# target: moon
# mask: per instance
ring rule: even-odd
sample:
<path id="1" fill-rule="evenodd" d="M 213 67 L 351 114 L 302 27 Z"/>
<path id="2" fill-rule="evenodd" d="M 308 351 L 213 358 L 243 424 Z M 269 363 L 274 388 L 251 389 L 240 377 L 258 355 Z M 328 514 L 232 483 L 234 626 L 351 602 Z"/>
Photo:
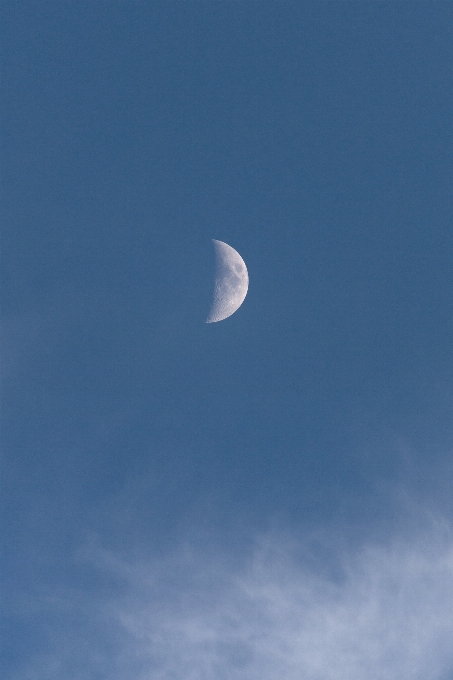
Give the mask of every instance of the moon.
<path id="1" fill-rule="evenodd" d="M 220 321 L 229 317 L 241 306 L 247 294 L 249 282 L 248 272 L 244 261 L 237 251 L 227 244 L 221 241 L 212 239 L 216 255 L 216 269 L 214 293 L 211 309 L 208 317 L 205 323 L 211 323 Z"/>

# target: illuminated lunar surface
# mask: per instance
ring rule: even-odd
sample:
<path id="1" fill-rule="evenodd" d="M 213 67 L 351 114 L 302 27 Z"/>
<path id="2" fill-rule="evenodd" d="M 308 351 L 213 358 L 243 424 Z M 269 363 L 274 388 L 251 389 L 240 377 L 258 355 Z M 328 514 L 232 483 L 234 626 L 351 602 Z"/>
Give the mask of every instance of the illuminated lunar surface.
<path id="1" fill-rule="evenodd" d="M 247 268 L 244 261 L 237 251 L 227 244 L 221 241 L 213 240 L 216 254 L 216 270 L 213 302 L 206 323 L 211 323 L 220 321 L 232 315 L 242 304 L 246 296 L 248 289 L 249 280 Z"/>

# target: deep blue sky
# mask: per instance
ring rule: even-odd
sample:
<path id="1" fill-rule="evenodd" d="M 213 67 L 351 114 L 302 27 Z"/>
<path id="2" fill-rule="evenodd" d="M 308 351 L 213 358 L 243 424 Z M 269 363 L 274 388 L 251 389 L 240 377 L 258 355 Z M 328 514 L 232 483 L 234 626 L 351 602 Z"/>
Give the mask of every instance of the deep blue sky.
<path id="1" fill-rule="evenodd" d="M 335 534 L 328 549 L 305 560 L 332 566 L 332 541 L 354 552 L 365 540 L 422 547 L 420 509 L 450 526 L 452 508 L 453 380 L 452 192 L 453 166 L 453 6 L 452 2 L 28 2 L 6 0 L 2 4 L 3 119 L 2 130 L 3 202 L 3 534 L 6 539 L 3 579 L 6 607 L 5 664 L 8 680 L 163 679 L 201 679 L 319 680 L 297 655 L 290 669 L 268 660 L 260 671 L 260 651 L 217 652 L 209 670 L 199 668 L 200 653 L 186 663 L 181 640 L 168 653 L 154 641 L 141 666 L 129 648 L 104 664 L 85 650 L 86 668 L 62 652 L 82 638 L 98 640 L 96 649 L 110 650 L 119 632 L 97 639 L 101 626 L 90 609 L 74 623 L 74 601 L 108 591 L 112 608 L 124 591 L 99 567 L 96 549 L 132 565 L 163 564 L 183 545 L 197 545 L 201 571 L 211 559 L 238 564 L 263 532 L 290 535 L 292 546 L 310 531 Z M 236 247 L 248 266 L 251 287 L 243 305 L 229 320 L 205 325 L 214 283 L 213 237 Z M 451 655 L 434 671 L 429 649 L 408 670 L 391 661 L 395 680 L 419 679 L 446 680 L 453 668 Z M 384 666 L 369 662 L 364 642 L 360 670 L 346 663 L 343 675 L 334 675 L 337 655 L 320 671 L 322 680 L 384 678 Z M 431 577 L 446 601 L 453 603 L 453 565 L 447 580 Z M 167 570 L 184 591 L 175 560 Z M 155 598 L 172 612 L 165 589 Z M 453 640 L 450 627 L 442 639 Z"/>

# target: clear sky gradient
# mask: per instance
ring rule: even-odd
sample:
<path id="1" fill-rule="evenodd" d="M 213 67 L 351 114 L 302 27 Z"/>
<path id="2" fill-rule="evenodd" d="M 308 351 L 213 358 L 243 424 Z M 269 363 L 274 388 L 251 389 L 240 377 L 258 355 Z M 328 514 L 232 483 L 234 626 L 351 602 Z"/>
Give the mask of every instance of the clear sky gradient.
<path id="1" fill-rule="evenodd" d="M 453 680 L 453 221 L 453 2 L 441 2 L 219 2 L 61 2 L 6 0 L 2 3 L 3 347 L 2 508 L 3 678 L 19 680 Z M 212 238 L 228 243 L 243 256 L 250 276 L 249 292 L 238 312 L 220 323 L 204 324 L 212 301 L 215 262 Z"/>

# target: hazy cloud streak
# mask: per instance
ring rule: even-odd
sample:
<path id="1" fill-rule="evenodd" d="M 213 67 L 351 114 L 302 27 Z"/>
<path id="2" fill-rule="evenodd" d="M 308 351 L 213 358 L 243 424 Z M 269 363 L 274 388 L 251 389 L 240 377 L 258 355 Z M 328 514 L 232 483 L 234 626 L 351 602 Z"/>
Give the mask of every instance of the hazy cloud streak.
<path id="1" fill-rule="evenodd" d="M 386 545 L 370 545 L 336 555 L 335 578 L 307 565 L 307 552 L 294 540 L 291 545 L 271 536 L 257 542 L 250 561 L 240 568 L 186 548 L 159 563 L 131 565 L 102 550 L 91 549 L 84 554 L 105 575 L 118 579 L 116 592 L 107 597 L 91 600 L 83 594 L 67 593 L 48 601 L 53 652 L 36 660 L 22 677 L 38 680 L 108 677 L 114 680 L 276 680 L 283 677 L 287 680 L 442 680 L 453 665 L 453 542 L 451 530 L 437 523 L 433 530 L 405 540 L 394 540 Z M 56 618 L 67 622 L 57 627 Z"/>

